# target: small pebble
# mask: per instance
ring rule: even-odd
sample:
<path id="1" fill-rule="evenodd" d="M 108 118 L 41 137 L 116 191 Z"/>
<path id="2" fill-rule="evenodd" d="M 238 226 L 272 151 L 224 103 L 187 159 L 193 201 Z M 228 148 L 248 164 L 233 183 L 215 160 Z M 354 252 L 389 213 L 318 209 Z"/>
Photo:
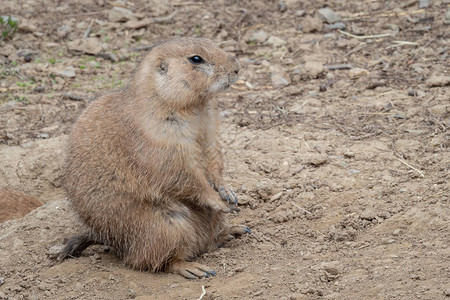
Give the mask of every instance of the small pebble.
<path id="1" fill-rule="evenodd" d="M 408 92 L 408 96 L 416 96 L 417 94 L 417 92 L 415 90 L 411 89 L 409 89 Z"/>
<path id="2" fill-rule="evenodd" d="M 284 1 L 280 1 L 278 4 L 278 11 L 283 12 L 287 11 L 287 6 L 285 2 Z"/>
<path id="3" fill-rule="evenodd" d="M 130 288 L 129 290 L 128 288 L 128 296 L 132 299 L 136 298 L 137 296 L 137 294 L 135 290 Z"/>
<path id="4" fill-rule="evenodd" d="M 341 20 L 341 17 L 335 12 L 329 8 L 328 7 L 324 7 L 326 8 L 319 9 L 317 13 L 318 17 L 324 21 L 330 24 L 335 23 Z"/>
<path id="5" fill-rule="evenodd" d="M 351 151 L 346 151 L 344 154 L 345 157 L 350 158 L 351 158 L 355 157 L 355 153 Z"/>

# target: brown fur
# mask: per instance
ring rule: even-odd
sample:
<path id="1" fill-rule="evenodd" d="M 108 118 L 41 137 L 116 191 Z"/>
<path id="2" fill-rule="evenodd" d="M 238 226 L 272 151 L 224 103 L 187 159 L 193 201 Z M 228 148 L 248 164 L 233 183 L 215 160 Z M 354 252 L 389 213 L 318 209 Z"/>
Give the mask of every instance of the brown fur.
<path id="1" fill-rule="evenodd" d="M 42 206 L 44 203 L 39 200 L 35 198 L 25 194 L 19 191 L 8 188 L 0 188 L 0 223 L 11 219 L 20 218 L 24 216 L 36 208 Z"/>
<path id="2" fill-rule="evenodd" d="M 224 183 L 222 175 L 223 166 L 217 131 L 217 105 L 211 97 L 236 81 L 239 68 L 237 60 L 224 52 L 208 39 L 179 39 L 166 42 L 153 48 L 138 67 L 128 87 L 120 91 L 101 97 L 90 105 L 75 124 L 69 140 L 64 187 L 73 207 L 89 229 L 87 233 L 72 239 L 62 254 L 62 258 L 76 254 L 94 242 L 104 243 L 115 248 L 126 264 L 134 268 L 155 271 L 166 270 L 191 278 L 207 276 L 215 273 L 205 266 L 187 261 L 234 236 L 250 231 L 244 226 L 227 227 L 223 213 L 232 210 L 222 199 L 237 202 L 234 194 Z M 195 65 L 187 59 L 195 55 L 201 56 L 206 63 Z"/>

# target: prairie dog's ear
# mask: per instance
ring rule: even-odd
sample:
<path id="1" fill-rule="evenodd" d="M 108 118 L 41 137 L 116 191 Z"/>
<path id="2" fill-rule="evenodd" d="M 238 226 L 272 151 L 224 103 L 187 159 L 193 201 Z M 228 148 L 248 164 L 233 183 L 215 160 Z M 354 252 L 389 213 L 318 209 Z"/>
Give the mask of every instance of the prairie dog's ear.
<path id="1" fill-rule="evenodd" d="M 160 58 L 158 58 L 157 62 L 157 68 L 158 72 L 162 75 L 165 75 L 167 73 L 168 69 L 168 63 L 164 60 Z"/>

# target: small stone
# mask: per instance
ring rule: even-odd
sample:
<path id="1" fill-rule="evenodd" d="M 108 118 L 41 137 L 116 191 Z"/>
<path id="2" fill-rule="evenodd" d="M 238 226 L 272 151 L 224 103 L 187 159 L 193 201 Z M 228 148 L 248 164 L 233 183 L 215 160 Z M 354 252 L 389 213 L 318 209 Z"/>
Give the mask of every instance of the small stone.
<path id="1" fill-rule="evenodd" d="M 419 8 L 428 8 L 430 3 L 429 0 L 420 0 L 419 3 Z"/>
<path id="2" fill-rule="evenodd" d="M 445 86 L 450 85 L 450 76 L 441 75 L 439 76 L 431 76 L 426 82 L 427 86 L 430 87 L 441 87 Z"/>
<path id="3" fill-rule="evenodd" d="M 52 73 L 55 75 L 68 78 L 74 78 L 76 76 L 74 67 L 72 66 L 70 66 L 64 69 L 58 70 L 54 70 Z"/>
<path id="4" fill-rule="evenodd" d="M 317 12 L 317 16 L 325 22 L 329 24 L 331 24 L 341 21 L 341 17 L 335 12 L 329 8 L 327 7 L 320 9 Z"/>
<path id="5" fill-rule="evenodd" d="M 135 290 L 130 288 L 129 290 L 128 288 L 128 296 L 132 299 L 136 298 L 137 296 L 137 294 Z"/>
<path id="6" fill-rule="evenodd" d="M 56 258 L 61 252 L 64 248 L 66 246 L 58 244 L 60 245 L 55 245 L 50 248 L 47 253 L 48 257 L 52 259 Z"/>
<path id="7" fill-rule="evenodd" d="M 9 44 L 3 45 L 5 46 L 0 47 L 0 55 L 8 57 L 14 53 L 16 52 L 16 50 L 13 45 Z"/>
<path id="8" fill-rule="evenodd" d="M 308 16 L 301 21 L 302 30 L 305 34 L 306 33 L 318 32 L 322 30 L 322 26 L 323 26 L 322 22 L 319 18 L 315 18 Z"/>
<path id="9" fill-rule="evenodd" d="M 303 68 L 303 73 L 309 77 L 314 79 L 319 77 L 325 70 L 325 68 L 321 62 L 311 61 L 307 61 L 309 62 L 306 62 Z"/>
<path id="10" fill-rule="evenodd" d="M 370 89 L 368 90 L 374 89 L 378 87 L 382 87 L 387 85 L 388 82 L 386 80 L 382 79 L 376 79 L 374 78 L 370 80 L 366 87 L 366 89 Z M 359 77 L 354 77 L 357 78 Z"/>
<path id="11" fill-rule="evenodd" d="M 447 21 L 450 21 L 450 7 L 446 13 L 445 17 Z"/>
<path id="12" fill-rule="evenodd" d="M 372 210 L 366 210 L 362 212 L 360 216 L 360 219 L 371 221 L 377 217 L 376 213 Z"/>
<path id="13" fill-rule="evenodd" d="M 297 17 L 301 17 L 304 16 L 306 12 L 304 11 L 306 10 L 298 10 L 295 12 L 295 16 Z"/>
<path id="14" fill-rule="evenodd" d="M 401 229 L 396 229 L 393 231 L 393 235 L 396 236 L 400 234 L 401 233 Z"/>
<path id="15" fill-rule="evenodd" d="M 31 56 L 39 54 L 39 52 L 33 51 L 29 49 L 23 49 L 25 50 L 21 50 L 16 53 L 18 57 L 24 57 Z"/>
<path id="16" fill-rule="evenodd" d="M 52 293 L 51 292 L 47 290 L 48 291 L 44 291 L 44 295 L 47 297 L 51 297 L 52 295 Z"/>
<path id="17" fill-rule="evenodd" d="M 432 116 L 439 117 L 443 116 L 450 111 L 450 105 L 446 104 L 442 104 L 440 105 L 436 105 L 428 108 L 428 110 Z"/>
<path id="18" fill-rule="evenodd" d="M 264 201 L 270 200 L 271 197 L 273 193 L 273 190 L 271 182 L 267 180 L 260 180 L 256 185 L 256 191 L 259 195 Z"/>
<path id="19" fill-rule="evenodd" d="M 2 286 L 5 282 L 5 278 L 4 277 L 0 277 L 0 286 Z"/>
<path id="20" fill-rule="evenodd" d="M 417 94 L 417 92 L 415 90 L 411 89 L 409 89 L 408 92 L 408 96 L 416 96 Z"/>
<path id="21" fill-rule="evenodd" d="M 282 195 L 284 193 L 280 192 L 278 193 L 277 193 L 270 198 L 271 203 L 273 201 L 274 201 L 278 200 Z"/>
<path id="22" fill-rule="evenodd" d="M 344 154 L 345 157 L 349 158 L 353 158 L 355 157 L 355 153 L 351 151 L 346 151 Z"/>
<path id="23" fill-rule="evenodd" d="M 108 20 L 112 22 L 124 22 L 132 20 L 136 20 L 136 18 L 134 14 L 131 10 L 121 7 L 113 7 L 108 13 Z"/>
<path id="24" fill-rule="evenodd" d="M 280 38 L 275 36 L 272 36 L 267 39 L 266 44 L 270 45 L 274 47 L 278 47 L 286 44 L 286 41 Z"/>
<path id="25" fill-rule="evenodd" d="M 43 134 L 38 134 L 37 136 L 38 138 L 47 139 L 49 138 L 49 135 L 45 133 L 41 133 Z"/>
<path id="26" fill-rule="evenodd" d="M 32 22 L 24 19 L 19 22 L 19 30 L 26 32 L 30 32 L 32 33 L 36 31 L 37 31 L 37 29 L 36 25 Z"/>
<path id="27" fill-rule="evenodd" d="M 247 42 L 263 43 L 264 42 L 268 39 L 269 36 L 268 35 L 265 31 L 261 30 L 256 32 L 255 32 L 251 34 L 249 38 L 248 37 Z"/>
<path id="28" fill-rule="evenodd" d="M 276 73 L 271 75 L 271 79 L 272 85 L 273 87 L 279 89 L 287 86 L 290 84 L 290 80 L 288 76 L 284 73 Z"/>
<path id="29" fill-rule="evenodd" d="M 349 70 L 348 74 L 350 78 L 354 79 L 360 77 L 365 76 L 370 74 L 371 73 L 367 70 L 362 68 L 354 68 L 350 70 Z"/>
<path id="30" fill-rule="evenodd" d="M 95 55 L 99 54 L 102 50 L 102 45 L 98 39 L 96 38 L 88 38 L 86 39 L 78 39 L 68 43 L 68 48 L 73 51 L 76 51 L 85 53 Z"/>
<path id="31" fill-rule="evenodd" d="M 328 29 L 332 30 L 337 29 L 341 29 L 341 30 L 346 28 L 346 25 L 342 22 L 337 22 L 333 24 L 325 24 L 325 27 Z"/>
<path id="32" fill-rule="evenodd" d="M 57 35 L 62 38 L 66 37 L 72 30 L 73 29 L 69 26 L 67 25 L 64 25 L 60 26 L 57 30 Z"/>
<path id="33" fill-rule="evenodd" d="M 38 86 L 36 87 L 35 87 L 33 91 L 37 93 L 40 93 L 45 91 L 45 86 Z"/>
<path id="34" fill-rule="evenodd" d="M 403 112 L 396 112 L 393 117 L 397 119 L 406 119 L 406 114 Z"/>
<path id="35" fill-rule="evenodd" d="M 325 164 L 328 160 L 328 156 L 324 154 L 309 154 L 306 159 L 307 163 L 315 166 L 319 166 Z"/>
<path id="36" fill-rule="evenodd" d="M 360 172 L 360 170 L 356 169 L 351 169 L 348 171 L 352 174 L 355 174 Z"/>
<path id="37" fill-rule="evenodd" d="M 287 6 L 285 2 L 281 1 L 278 4 L 278 11 L 283 12 L 287 11 Z"/>

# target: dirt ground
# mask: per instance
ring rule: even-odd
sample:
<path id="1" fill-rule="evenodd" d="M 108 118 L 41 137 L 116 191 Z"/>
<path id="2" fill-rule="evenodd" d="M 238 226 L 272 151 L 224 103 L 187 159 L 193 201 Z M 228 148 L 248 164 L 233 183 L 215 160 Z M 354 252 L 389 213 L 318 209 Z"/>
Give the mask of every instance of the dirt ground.
<path id="1" fill-rule="evenodd" d="M 0 223 L 0 299 L 199 299 L 205 287 L 205 299 L 450 299 L 449 117 L 450 113 L 450 1 L 385 1 L 373 0 L 355 1 L 233 1 L 97 1 L 0 0 L 1 14 L 19 18 L 19 29 L 12 39 L 0 41 L 0 187 L 8 186 L 39 198 L 46 204 L 22 218 Z M 179 36 L 201 36 L 213 39 L 224 49 L 236 55 L 242 64 L 240 79 L 229 91 L 219 95 L 227 179 L 239 195 L 241 212 L 230 216 L 231 222 L 244 223 L 252 228 L 252 233 L 198 259 L 218 272 L 215 278 L 189 280 L 170 274 L 153 274 L 129 270 L 114 256 L 114 250 L 104 246 L 90 247 L 78 258 L 56 263 L 50 258 L 55 248 L 81 229 L 59 187 L 67 133 L 79 113 L 98 95 L 123 86 L 147 47 L 156 41 Z M 325 5 L 338 14 L 322 16 Z"/>

